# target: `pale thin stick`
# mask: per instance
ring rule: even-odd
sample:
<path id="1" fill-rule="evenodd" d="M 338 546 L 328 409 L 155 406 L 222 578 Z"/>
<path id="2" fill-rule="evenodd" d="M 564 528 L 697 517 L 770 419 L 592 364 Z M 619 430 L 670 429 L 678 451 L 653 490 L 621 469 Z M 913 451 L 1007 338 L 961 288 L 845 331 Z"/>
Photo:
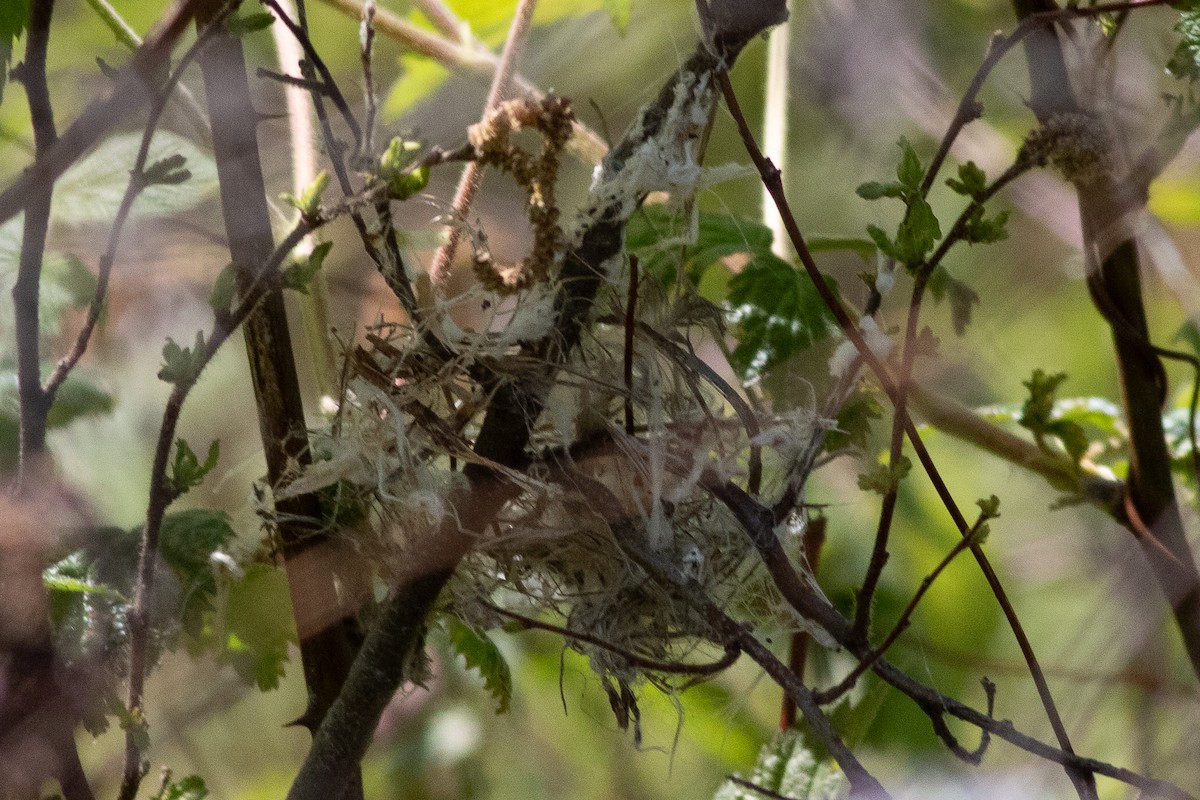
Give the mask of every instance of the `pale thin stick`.
<path id="1" fill-rule="evenodd" d="M 770 35 L 767 68 L 763 131 L 763 152 L 781 172 L 781 178 L 786 186 L 789 132 L 788 128 L 789 80 L 788 57 L 791 39 L 789 21 L 772 28 Z M 781 216 L 765 185 L 762 190 L 763 224 L 772 231 L 772 252 L 784 260 L 790 257 L 790 242 Z"/>
<path id="2" fill-rule="evenodd" d="M 461 235 L 461 222 L 466 219 L 479 188 L 482 176 L 477 161 L 466 164 L 453 200 L 453 217 L 446 229 L 447 241 L 437 250 L 430 268 L 430 278 L 434 285 L 441 285 L 446 281 Z M 515 71 L 515 64 L 527 35 L 537 0 L 520 0 L 517 7 L 488 95 L 483 114 L 485 118 L 505 99 Z"/>
<path id="3" fill-rule="evenodd" d="M 329 288 L 324 270 L 319 270 L 309 285 L 309 293 L 299 297 L 304 332 L 319 391 L 323 397 L 335 397 L 338 377 L 337 362 L 329 333 Z M 309 92 L 303 88 L 289 85 L 285 89 L 285 95 L 291 158 L 293 192 L 298 197 L 315 181 L 317 170 L 315 128 L 309 104 Z M 304 54 L 298 41 L 284 25 L 271 25 L 281 73 L 292 75 L 297 71 Z M 311 254 L 315 246 L 315 238 L 311 234 L 304 237 L 294 253 L 302 259 Z M 293 0 L 279 0 L 282 7 L 295 19 L 296 10 Z"/>

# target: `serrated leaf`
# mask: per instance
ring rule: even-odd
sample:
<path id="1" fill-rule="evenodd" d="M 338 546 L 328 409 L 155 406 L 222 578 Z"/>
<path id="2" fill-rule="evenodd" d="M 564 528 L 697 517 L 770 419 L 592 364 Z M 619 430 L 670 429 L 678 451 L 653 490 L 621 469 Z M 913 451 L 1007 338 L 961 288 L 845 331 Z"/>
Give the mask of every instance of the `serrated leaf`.
<path id="1" fill-rule="evenodd" d="M 863 451 L 867 446 L 871 430 L 872 420 L 882 419 L 884 408 L 878 397 L 870 392 L 860 390 L 850 397 L 842 406 L 838 413 L 836 427 L 827 434 L 825 442 L 826 451 L 835 452 L 850 446 Z"/>
<path id="2" fill-rule="evenodd" d="M 1000 500 L 994 493 L 987 498 L 977 500 L 976 503 L 980 509 L 982 516 L 986 518 L 995 518 L 999 516 Z"/>
<path id="3" fill-rule="evenodd" d="M 184 183 L 192 177 L 190 171 L 185 168 L 186 157 L 179 154 L 173 154 L 162 159 L 150 163 L 142 172 L 142 179 L 146 186 L 165 185 L 178 185 Z"/>
<path id="4" fill-rule="evenodd" d="M 203 779 L 195 775 L 190 775 L 177 781 L 170 783 L 163 795 L 162 800 L 205 800 L 209 792 Z"/>
<path id="5" fill-rule="evenodd" d="M 310 283 L 320 269 L 325 258 L 333 246 L 333 242 L 323 242 L 315 247 L 308 257 L 301 261 L 296 262 L 284 269 L 281 275 L 281 280 L 283 287 L 307 294 Z"/>
<path id="6" fill-rule="evenodd" d="M 908 214 L 898 228 L 896 239 L 897 259 L 909 266 L 914 266 L 924 260 L 925 256 L 932 250 L 937 240 L 943 238 L 939 223 L 930 205 L 923 198 L 914 197 L 909 205 Z"/>
<path id="7" fill-rule="evenodd" d="M 858 477 L 858 485 L 860 489 L 885 495 L 896 489 L 901 481 L 910 474 L 912 465 L 910 460 L 905 456 L 901 456 L 899 460 L 892 464 L 877 464 L 862 473 Z"/>
<path id="8" fill-rule="evenodd" d="M 167 339 L 162 352 L 164 364 L 156 376 L 167 383 L 180 384 L 191 384 L 197 379 L 206 361 L 206 346 L 203 332 L 198 330 L 194 345 L 190 348 L 181 347 L 172 338 Z"/>
<path id="9" fill-rule="evenodd" d="M 141 134 L 136 132 L 112 136 L 67 170 L 55 185 L 52 213 L 53 220 L 70 224 L 110 223 L 126 190 L 141 141 Z M 131 212 L 132 217 L 164 216 L 188 211 L 198 206 L 217 185 L 216 165 L 212 157 L 181 136 L 163 130 L 155 133 L 150 146 L 147 163 L 152 164 L 175 157 L 185 158 L 190 178 L 183 184 L 161 184 L 148 187 L 139 196 Z"/>
<path id="10" fill-rule="evenodd" d="M 1200 10 L 1190 8 L 1182 11 L 1174 30 L 1180 35 L 1181 40 L 1166 67 L 1168 72 L 1175 78 L 1194 81 L 1200 78 Z"/>
<path id="11" fill-rule="evenodd" d="M 1044 433 L 1051 422 L 1057 390 L 1067 378 L 1066 372 L 1050 374 L 1040 369 L 1035 369 L 1029 380 L 1022 382 L 1028 391 L 1028 397 L 1024 402 L 1018 424 L 1036 433 Z"/>
<path id="12" fill-rule="evenodd" d="M 986 189 L 987 183 L 985 172 L 972 161 L 968 162 L 959 166 L 957 179 L 951 178 L 945 182 L 955 192 L 973 199 L 979 198 Z"/>
<path id="13" fill-rule="evenodd" d="M 966 222 L 963 239 L 969 244 L 986 244 L 1004 240 L 1008 237 L 1007 224 L 1009 212 L 1003 211 L 990 218 L 985 218 L 984 207 L 979 207 L 971 215 Z"/>
<path id="14" fill-rule="evenodd" d="M 81 378 L 69 377 L 59 387 L 46 421 L 48 428 L 65 427 L 80 417 L 107 414 L 112 412 L 115 402 L 112 396 L 93 384 Z"/>
<path id="15" fill-rule="evenodd" d="M 899 182 L 902 186 L 911 190 L 918 191 L 924 178 L 924 170 L 915 151 L 907 139 L 902 137 L 897 144 L 902 150 L 901 161 L 897 169 L 896 175 Z"/>
<path id="16" fill-rule="evenodd" d="M 463 656 L 468 669 L 473 669 L 482 677 L 485 689 L 490 693 L 496 702 L 496 714 L 508 712 L 512 694 L 512 679 L 509 665 L 492 640 L 484 634 L 478 633 L 457 619 L 449 616 L 447 623 L 449 642 L 456 652 Z"/>
<path id="17" fill-rule="evenodd" d="M 168 484 L 175 493 L 182 494 L 200 484 L 205 476 L 215 467 L 219 458 L 219 440 L 214 440 L 210 445 L 205 461 L 201 463 L 186 441 L 182 438 L 177 440 L 174 459 L 168 477 Z"/>
<path id="18" fill-rule="evenodd" d="M 803 800 L 844 800 L 849 794 L 849 782 L 834 762 L 807 745 L 805 736 L 799 728 L 793 728 L 776 734 L 771 742 L 762 746 L 755 766 L 747 778 L 748 782 L 778 796 Z M 734 781 L 726 781 L 714 795 L 714 800 L 761 800 L 763 794 Z"/>
<path id="19" fill-rule="evenodd" d="M 19 39 L 28 26 L 30 15 L 30 0 L 4 0 L 0 5 L 0 103 L 3 103 L 3 94 L 11 63 L 14 43 Z"/>
<path id="20" fill-rule="evenodd" d="M 247 565 L 243 576 L 230 584 L 226 601 L 225 629 L 228 637 L 226 657 L 241 677 L 264 691 L 276 688 L 288 658 L 288 645 L 297 642 L 286 574 L 282 570 L 266 564 L 252 563 Z"/>
<path id="21" fill-rule="evenodd" d="M 757 256 L 730 280 L 728 301 L 733 310 L 732 315 L 739 329 L 739 342 L 733 353 L 733 364 L 747 380 L 757 376 L 828 336 L 835 326 L 832 315 L 806 272 L 768 252 Z M 827 277 L 827 285 L 836 295 L 837 285 Z"/>
<path id="22" fill-rule="evenodd" d="M 694 283 L 700 284 L 708 268 L 728 256 L 743 253 L 754 255 L 770 254 L 773 237 L 771 230 L 757 222 L 726 214 L 701 212 L 694 217 L 682 211 L 665 205 L 652 205 L 644 207 L 631 217 L 626 229 L 626 249 L 639 257 L 644 272 L 653 275 L 665 285 L 671 285 L 675 280 L 675 273 L 683 257 L 683 266 Z"/>

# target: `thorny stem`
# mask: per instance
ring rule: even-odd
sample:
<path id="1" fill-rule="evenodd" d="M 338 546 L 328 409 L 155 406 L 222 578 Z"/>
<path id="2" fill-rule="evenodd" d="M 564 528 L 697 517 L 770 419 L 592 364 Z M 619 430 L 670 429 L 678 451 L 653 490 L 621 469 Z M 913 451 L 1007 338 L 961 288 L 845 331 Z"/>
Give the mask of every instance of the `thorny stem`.
<path id="1" fill-rule="evenodd" d="M 941 477 L 904 405 L 904 393 L 878 357 L 867 345 L 860 331 L 827 285 L 806 244 L 783 191 L 778 172 L 763 156 L 739 106 L 728 76 L 722 72 L 719 79 L 723 94 L 736 123 L 746 148 L 779 209 L 792 242 L 811 280 L 842 330 L 854 344 L 891 400 L 920 461 L 961 535 L 967 536 L 969 526 Z M 1023 627 L 987 556 L 979 546 L 972 544 L 971 550 L 1017 641 L 1039 694 L 1040 699 L 1058 739 L 1065 752 L 1072 752 L 1066 730 L 1050 692 L 1048 684 Z M 1087 779 L 1069 770 L 1069 775 L 1084 800 L 1094 795 L 1094 788 L 1089 792 Z"/>
<path id="2" fill-rule="evenodd" d="M 482 179 L 482 167 L 476 162 L 470 162 L 464 168 L 452 202 L 452 217 L 445 231 L 446 240 L 436 251 L 429 270 L 430 279 L 435 286 L 444 284 L 447 279 L 462 232 L 462 226 L 468 223 L 467 218 Z M 528 32 L 538 0 L 519 0 L 489 91 L 482 114 L 483 118 L 496 109 L 507 96 L 517 62 Z"/>
<path id="3" fill-rule="evenodd" d="M 154 578 L 162 523 L 167 509 L 181 492 L 170 484 L 168 463 L 180 415 L 185 402 L 200 374 L 221 347 L 277 285 L 278 271 L 283 261 L 313 228 L 327 220 L 303 220 L 282 240 L 232 312 L 219 312 L 211 336 L 207 339 L 202 359 L 191 379 L 175 383 L 165 407 L 153 460 L 146 518 L 139 550 L 134 599 L 128 618 L 130 648 L 128 688 L 128 709 L 135 719 L 143 716 L 144 689 L 150 629 L 150 605 L 154 589 Z M 125 736 L 125 760 L 119 800 L 133 800 L 144 775 L 141 753 L 137 743 L 137 731 L 130 729 Z"/>
<path id="4" fill-rule="evenodd" d="M 821 514 L 808 519 L 801 538 L 801 553 L 809 573 L 815 577 L 818 572 L 822 548 L 826 540 L 827 519 Z M 805 679 L 808 653 L 812 638 L 810 634 L 804 631 L 796 631 L 790 636 L 788 667 L 802 683 Z M 781 706 L 780 723 L 781 730 L 787 730 L 796 724 L 797 709 L 794 700 L 785 693 Z"/>

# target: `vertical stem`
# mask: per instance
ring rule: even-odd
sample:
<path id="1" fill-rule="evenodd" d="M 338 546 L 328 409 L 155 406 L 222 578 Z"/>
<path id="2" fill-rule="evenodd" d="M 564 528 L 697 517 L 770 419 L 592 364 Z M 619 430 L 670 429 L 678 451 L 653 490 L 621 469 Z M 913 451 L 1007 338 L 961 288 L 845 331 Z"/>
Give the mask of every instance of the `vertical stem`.
<path id="1" fill-rule="evenodd" d="M 49 181 L 31 188 L 27 196 L 22 244 L 17 277 L 12 292 L 17 343 L 17 361 L 20 407 L 20 483 L 27 483 L 41 467 L 45 449 L 46 421 L 52 399 L 45 392 L 41 384 L 39 310 L 40 281 L 54 182 Z M 14 71 L 24 86 L 30 109 L 37 158 L 42 159 L 58 139 L 46 76 L 46 59 L 54 0 L 35 0 L 32 5 L 24 62 Z"/>
<path id="2" fill-rule="evenodd" d="M 233 262 L 239 266 L 237 280 L 240 293 L 246 294 L 275 249 L 256 134 L 258 114 L 253 105 L 240 38 L 221 30 L 199 59 L 209 108 L 225 224 Z M 300 640 L 300 648 L 310 705 L 298 721 L 313 731 L 340 690 L 353 656 L 352 613 L 339 597 L 329 559 L 328 538 L 320 532 L 322 513 L 316 496 L 306 495 L 276 502 L 277 523 Z M 244 332 L 270 484 L 279 486 L 295 467 L 311 463 L 300 391 L 282 294 L 275 288 L 245 321 Z M 203 0 L 198 13 L 199 25 L 211 20 L 223 5 L 220 0 Z"/>
<path id="3" fill-rule="evenodd" d="M 337 391 L 337 359 L 329 336 L 329 288 L 325 270 L 319 270 L 309 285 L 309 293 L 298 297 L 307 346 L 320 394 L 329 397 L 335 396 Z M 301 87 L 288 85 L 285 89 L 285 95 L 291 156 L 293 193 L 298 197 L 316 179 L 316 137 L 307 91 Z M 303 51 L 295 37 L 282 25 L 271 26 L 281 71 L 286 74 L 298 68 L 303 58 Z M 315 245 L 314 236 L 308 236 L 297 249 L 297 256 L 304 257 L 311 253 Z M 291 15 L 295 13 L 294 4 L 289 0 L 278 0 Z"/>
<path id="4" fill-rule="evenodd" d="M 769 36 L 764 114 L 763 147 L 764 154 L 780 169 L 780 179 L 786 185 L 789 137 L 788 122 L 790 72 L 789 67 L 789 56 L 791 37 L 790 20 L 774 27 Z M 762 190 L 763 223 L 773 234 L 772 251 L 781 258 L 790 258 L 789 241 L 781 216 L 765 185 Z"/>

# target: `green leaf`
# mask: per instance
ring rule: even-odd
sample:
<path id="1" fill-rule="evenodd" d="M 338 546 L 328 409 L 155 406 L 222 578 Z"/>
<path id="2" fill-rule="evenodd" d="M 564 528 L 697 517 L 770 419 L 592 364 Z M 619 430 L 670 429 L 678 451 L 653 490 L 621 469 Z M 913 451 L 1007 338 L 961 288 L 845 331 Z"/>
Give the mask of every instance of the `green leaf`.
<path id="1" fill-rule="evenodd" d="M 302 191 L 298 197 L 289 193 L 281 193 L 281 199 L 298 210 L 306 218 L 314 218 L 319 214 L 321 199 L 330 182 L 330 178 L 326 170 L 321 170 L 315 177 L 312 183 Z"/>
<path id="2" fill-rule="evenodd" d="M 899 460 L 891 465 L 883 464 L 877 464 L 858 476 L 858 485 L 860 489 L 885 495 L 896 489 L 899 484 L 911 471 L 911 461 L 905 456 L 901 456 Z"/>
<path id="3" fill-rule="evenodd" d="M 838 413 L 836 427 L 827 434 L 824 447 L 829 453 L 851 447 L 864 451 L 867 447 L 873 420 L 881 419 L 884 411 L 883 405 L 875 394 L 860 389 L 844 403 Z"/>
<path id="4" fill-rule="evenodd" d="M 3 92 L 12 60 L 13 46 L 27 28 L 30 17 L 30 0 L 4 0 L 0 5 L 0 104 L 3 100 Z"/>
<path id="5" fill-rule="evenodd" d="M 968 162 L 959 166 L 957 179 L 953 178 L 947 179 L 946 184 L 955 192 L 973 199 L 979 199 L 987 188 L 986 173 L 972 161 Z"/>
<path id="6" fill-rule="evenodd" d="M 172 384 L 183 385 L 194 383 L 206 362 L 206 345 L 203 332 L 198 330 L 193 348 L 182 347 L 168 337 L 162 352 L 165 364 L 156 375 L 159 379 Z"/>
<path id="7" fill-rule="evenodd" d="M 733 364 L 744 377 L 750 380 L 828 336 L 835 326 L 832 315 L 806 272 L 768 252 L 757 255 L 730 281 L 728 302 L 732 308 L 732 316 L 739 329 L 739 342 L 733 353 Z M 827 286 L 837 295 L 837 284 L 827 277 Z"/>
<path id="8" fill-rule="evenodd" d="M 126 190 L 141 142 L 141 132 L 114 135 L 67 170 L 56 184 L 52 212 L 54 220 L 71 224 L 110 223 Z M 149 149 L 148 164 L 177 163 L 183 158 L 189 166 L 186 183 L 162 183 L 147 187 L 138 197 L 130 214 L 134 217 L 165 216 L 188 211 L 198 206 L 217 185 L 216 167 L 213 158 L 182 137 L 164 130 L 155 133 Z"/>
<path id="9" fill-rule="evenodd" d="M 202 464 L 183 438 L 177 440 L 175 455 L 168 478 L 168 484 L 175 493 L 182 494 L 200 484 L 205 476 L 216 466 L 219 456 L 219 440 L 214 440 L 210 445 L 205 461 Z"/>
<path id="10" fill-rule="evenodd" d="M 179 154 L 173 154 L 150 164 L 142 172 L 142 180 L 146 186 L 163 185 L 179 185 L 189 180 L 192 176 L 190 171 L 185 168 L 186 157 Z"/>
<path id="11" fill-rule="evenodd" d="M 383 112 L 389 118 L 396 119 L 411 111 L 418 103 L 432 97 L 451 75 L 448 69 L 430 58 L 406 52 L 400 59 L 401 73 L 383 104 Z"/>
<path id="12" fill-rule="evenodd" d="M 47 417 L 47 427 L 52 428 L 65 427 L 77 419 L 85 416 L 104 415 L 112 412 L 115 402 L 113 397 L 93 384 L 81 378 L 68 377 L 59 388 Z"/>
<path id="13" fill-rule="evenodd" d="M 682 265 L 693 282 L 699 284 L 708 268 L 728 256 L 744 253 L 755 255 L 770 254 L 773 237 L 770 229 L 757 222 L 726 214 L 701 212 L 694 218 L 678 209 L 662 204 L 646 206 L 631 217 L 626 229 L 626 249 L 639 257 L 643 271 L 656 277 L 665 285 L 673 285 L 682 254 L 684 261 Z"/>
<path id="14" fill-rule="evenodd" d="M 923 198 L 914 197 L 909 206 L 908 214 L 899 226 L 896 237 L 897 260 L 911 267 L 921 263 L 927 254 L 931 252 L 937 240 L 943 238 L 939 223 L 930 205 Z"/>
<path id="15" fill-rule="evenodd" d="M 896 175 L 899 182 L 903 187 L 915 191 L 919 191 L 925 172 L 915 151 L 906 138 L 902 137 L 898 143 L 902 153 L 901 161 L 897 169 Z"/>
<path id="16" fill-rule="evenodd" d="M 325 258 L 333 246 L 333 242 L 323 242 L 315 247 L 305 260 L 294 263 L 283 270 L 281 277 L 283 287 L 307 294 L 310 283 L 320 269 Z"/>
<path id="17" fill-rule="evenodd" d="M 878 249 L 887 256 L 895 259 L 900 260 L 900 252 L 896 245 L 881 228 L 872 224 L 867 226 L 867 232 Z"/>
<path id="18" fill-rule="evenodd" d="M 209 793 L 204 780 L 197 775 L 191 775 L 169 784 L 161 800 L 205 800 Z"/>
<path id="19" fill-rule="evenodd" d="M 983 517 L 989 519 L 999 517 L 1000 499 L 994 494 L 987 498 L 977 500 L 976 503 L 979 507 Z"/>
<path id="20" fill-rule="evenodd" d="M 209 299 L 209 305 L 215 312 L 228 312 L 237 292 L 237 268 L 235 264 L 230 263 L 223 268 L 215 280 Z"/>
<path id="21" fill-rule="evenodd" d="M 883 183 L 873 181 L 861 184 L 856 189 L 856 194 L 860 197 L 867 200 L 875 200 L 883 198 L 899 198 L 903 197 L 905 188 L 902 184 L 893 182 Z"/>
<path id="22" fill-rule="evenodd" d="M 1064 372 L 1049 374 L 1040 369 L 1035 369 L 1029 380 L 1022 382 L 1030 394 L 1024 403 L 1018 423 L 1036 434 L 1044 433 L 1051 424 L 1057 390 L 1068 377 Z"/>
<path id="23" fill-rule="evenodd" d="M 935 300 L 939 302 L 947 298 L 949 302 L 952 322 L 957 336 L 962 336 L 971 321 L 974 307 L 980 303 L 981 299 L 977 292 L 964 282 L 954 278 L 940 265 L 932 274 L 928 283 L 928 287 Z"/>
<path id="24" fill-rule="evenodd" d="M 226 657 L 241 677 L 266 692 L 277 687 L 288 658 L 288 646 L 297 642 L 286 573 L 268 564 L 252 563 L 245 566 L 245 575 L 230 584 L 226 601 L 225 629 L 228 637 Z"/>
<path id="25" fill-rule="evenodd" d="M 421 167 L 415 170 L 409 169 L 415 154 L 420 148 L 419 143 L 406 140 L 401 137 L 394 137 L 380 159 L 379 170 L 379 177 L 387 185 L 389 194 L 392 199 L 404 201 L 424 190 L 428 183 L 429 173 L 428 167 Z"/>
<path id="26" fill-rule="evenodd" d="M 1191 7 L 1182 11 L 1175 28 L 1181 39 L 1166 67 L 1168 72 L 1175 78 L 1195 81 L 1200 78 L 1200 9 Z"/>
<path id="27" fill-rule="evenodd" d="M 632 4 L 632 0 L 602 0 L 603 6 L 617 31 L 623 36 L 628 28 Z"/>
<path id="28" fill-rule="evenodd" d="M 1007 223 L 1009 216 L 1009 211 L 1000 212 L 990 219 L 985 217 L 985 210 L 981 205 L 971 214 L 966 223 L 964 231 L 964 240 L 971 244 L 986 244 L 1008 239 Z"/>
<path id="29" fill-rule="evenodd" d="M 870 264 L 872 264 L 877 252 L 877 248 L 874 242 L 866 239 L 847 237 L 827 237 L 814 236 L 805 239 L 810 253 L 845 251 L 849 251 L 854 253 Z"/>
<path id="30" fill-rule="evenodd" d="M 781 796 L 798 800 L 836 800 L 849 794 L 849 784 L 844 774 L 831 759 L 821 756 L 807 745 L 802 729 L 793 728 L 776 734 L 770 743 L 762 746 L 756 764 L 747 779 L 749 783 Z M 728 781 L 714 794 L 714 800 L 761 800 L 762 794 L 738 783 Z"/>
<path id="31" fill-rule="evenodd" d="M 230 33 L 239 36 L 265 29 L 271 26 L 274 22 L 274 16 L 266 12 L 260 12 L 243 15 L 235 15 L 228 18 L 225 23 L 225 27 Z"/>
<path id="32" fill-rule="evenodd" d="M 81 594 L 95 594 L 111 598 L 124 603 L 129 601 L 121 593 L 104 584 L 90 583 L 81 579 L 63 576 L 54 572 L 53 566 L 43 574 L 43 584 L 50 593 Z"/>
<path id="33" fill-rule="evenodd" d="M 463 656 L 468 669 L 475 669 L 483 679 L 485 688 L 496 701 L 496 714 L 508 712 L 512 694 L 512 679 L 509 665 L 492 640 L 484 634 L 478 633 L 454 617 L 447 617 L 447 628 L 450 644 L 456 652 Z"/>

